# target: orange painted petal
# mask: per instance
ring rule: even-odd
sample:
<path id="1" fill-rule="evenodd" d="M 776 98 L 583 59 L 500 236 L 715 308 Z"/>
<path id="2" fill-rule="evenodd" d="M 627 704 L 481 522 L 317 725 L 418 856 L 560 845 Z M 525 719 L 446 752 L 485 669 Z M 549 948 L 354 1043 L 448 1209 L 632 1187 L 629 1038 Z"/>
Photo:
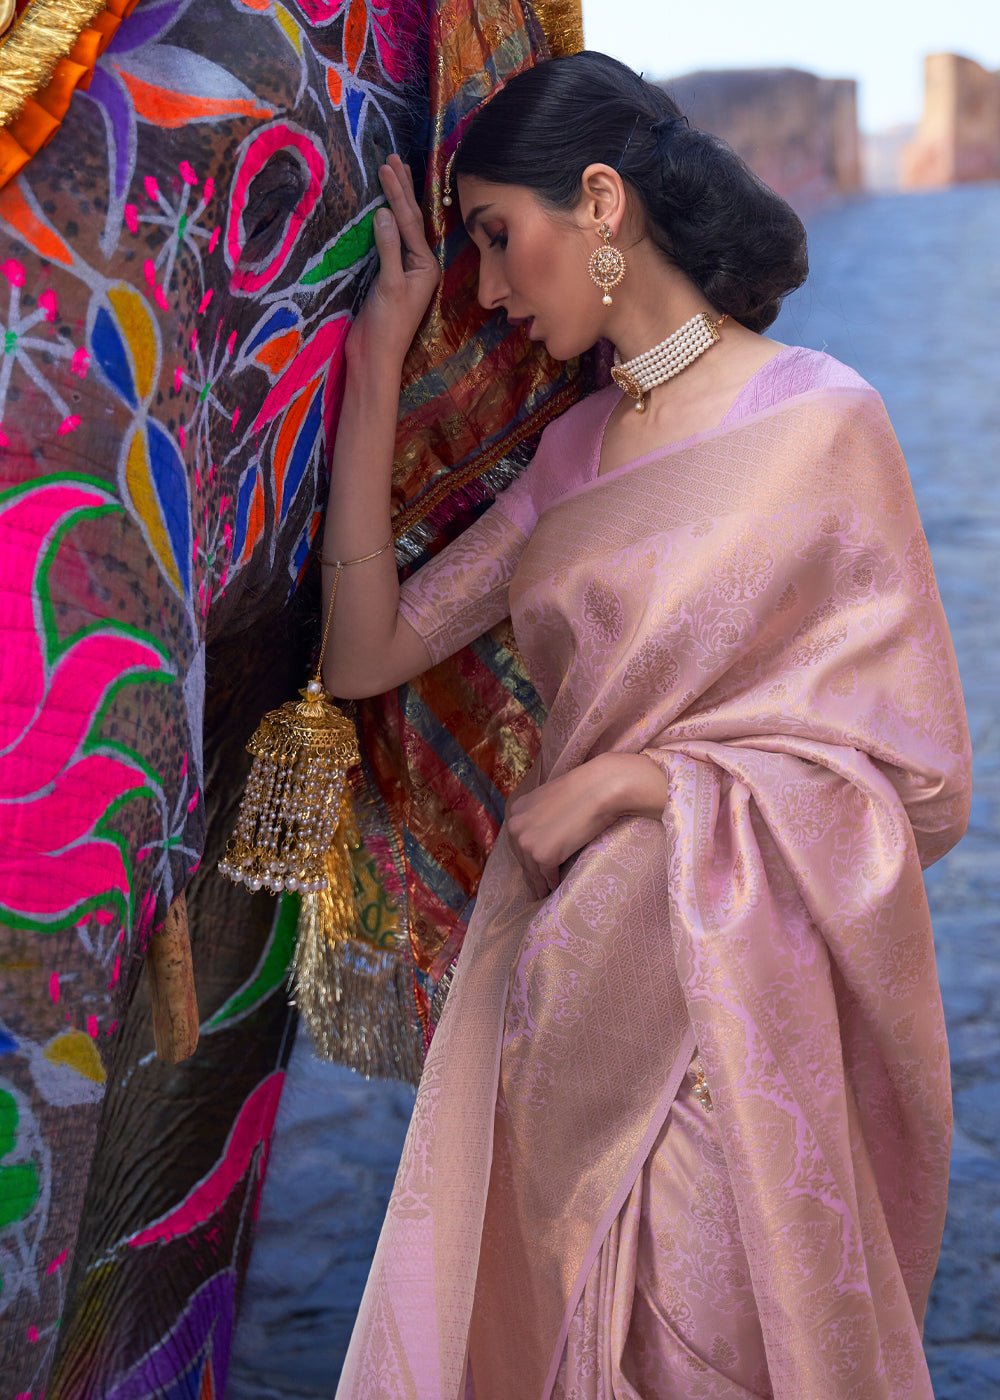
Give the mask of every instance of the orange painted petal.
<path id="1" fill-rule="evenodd" d="M 206 98 L 173 92 L 146 82 L 116 66 L 116 70 L 128 89 L 137 115 L 146 120 L 163 128 L 176 128 L 191 122 L 224 115 L 242 115 L 266 118 L 272 115 L 272 108 L 241 99 Z"/>
<path id="2" fill-rule="evenodd" d="M 327 88 L 333 104 L 336 107 L 340 105 L 342 98 L 342 91 L 343 87 L 342 80 L 339 73 L 334 68 L 327 68 L 326 76 Z"/>
<path id="3" fill-rule="evenodd" d="M 285 472 L 289 456 L 294 445 L 300 428 L 321 380 L 316 377 L 292 404 L 285 414 L 274 446 L 273 461 L 276 508 L 280 514 Z"/>
<path id="4" fill-rule="evenodd" d="M 367 0 L 352 0 L 344 26 L 344 57 L 352 72 L 356 72 L 365 47 L 368 16 Z"/>
<path id="5" fill-rule="evenodd" d="M 42 258 L 68 265 L 72 264 L 72 254 L 58 235 L 34 212 L 19 184 L 10 183 L 0 193 L 0 218 L 4 219 Z"/>
<path id="6" fill-rule="evenodd" d="M 301 337 L 298 331 L 292 330 L 266 343 L 256 352 L 255 359 L 268 368 L 275 374 L 279 374 L 299 348 Z"/>
<path id="7" fill-rule="evenodd" d="M 263 532 L 265 521 L 265 508 L 263 494 L 259 479 L 256 484 L 249 511 L 249 515 L 246 541 L 244 547 L 244 559 L 249 557 Z"/>

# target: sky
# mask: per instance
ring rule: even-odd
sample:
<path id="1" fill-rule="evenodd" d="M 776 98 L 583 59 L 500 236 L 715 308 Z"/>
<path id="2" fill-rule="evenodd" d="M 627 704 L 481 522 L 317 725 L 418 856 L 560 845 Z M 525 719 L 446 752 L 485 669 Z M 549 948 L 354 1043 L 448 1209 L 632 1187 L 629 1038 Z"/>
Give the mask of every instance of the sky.
<path id="1" fill-rule="evenodd" d="M 922 109 L 924 54 L 950 51 L 974 59 L 988 69 L 1000 69 L 1000 0 L 831 0 L 823 5 L 814 0 L 582 0 L 586 46 L 612 54 L 651 78 L 676 76 L 699 69 L 792 66 L 828 77 L 855 77 L 859 84 L 859 122 L 864 131 L 881 131 L 899 123 L 918 122 Z"/>

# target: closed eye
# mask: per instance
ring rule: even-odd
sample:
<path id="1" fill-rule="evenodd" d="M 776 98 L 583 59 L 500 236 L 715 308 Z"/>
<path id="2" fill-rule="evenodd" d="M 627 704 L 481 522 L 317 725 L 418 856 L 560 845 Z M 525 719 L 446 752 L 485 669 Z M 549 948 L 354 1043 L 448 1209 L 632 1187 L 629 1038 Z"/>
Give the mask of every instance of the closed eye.
<path id="1" fill-rule="evenodd" d="M 490 238 L 488 247 L 493 248 L 498 246 L 502 249 L 506 250 L 508 242 L 507 232 L 501 231 Z"/>

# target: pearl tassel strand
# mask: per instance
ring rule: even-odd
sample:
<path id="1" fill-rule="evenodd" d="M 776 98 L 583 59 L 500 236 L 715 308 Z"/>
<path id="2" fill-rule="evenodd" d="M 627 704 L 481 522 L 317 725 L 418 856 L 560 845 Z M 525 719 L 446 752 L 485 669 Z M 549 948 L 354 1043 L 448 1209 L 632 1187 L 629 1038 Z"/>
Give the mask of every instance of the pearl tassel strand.
<path id="1" fill-rule="evenodd" d="M 636 413 L 645 412 L 645 396 L 652 388 L 669 380 L 684 370 L 720 339 L 720 328 L 728 318 L 725 313 L 716 323 L 705 312 L 696 314 L 663 341 L 630 360 L 622 362 L 616 350 L 612 376 L 620 388 L 636 400 Z"/>

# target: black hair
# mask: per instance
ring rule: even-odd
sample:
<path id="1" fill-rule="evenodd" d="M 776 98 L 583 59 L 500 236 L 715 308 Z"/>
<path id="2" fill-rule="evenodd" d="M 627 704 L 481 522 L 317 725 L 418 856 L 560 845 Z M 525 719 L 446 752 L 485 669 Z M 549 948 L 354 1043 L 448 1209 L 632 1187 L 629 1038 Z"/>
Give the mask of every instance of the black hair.
<path id="1" fill-rule="evenodd" d="M 604 163 L 617 170 L 642 204 L 655 245 L 698 287 L 712 307 L 758 332 L 773 323 L 783 298 L 804 281 L 808 270 L 805 228 L 790 206 L 763 182 L 722 139 L 689 126 L 678 105 L 664 90 L 647 82 L 618 60 L 591 50 L 544 62 L 514 77 L 472 118 L 455 155 L 452 175 L 471 175 L 490 182 L 526 186 L 553 209 L 572 209 L 580 198 L 582 173 L 591 163 Z"/>

